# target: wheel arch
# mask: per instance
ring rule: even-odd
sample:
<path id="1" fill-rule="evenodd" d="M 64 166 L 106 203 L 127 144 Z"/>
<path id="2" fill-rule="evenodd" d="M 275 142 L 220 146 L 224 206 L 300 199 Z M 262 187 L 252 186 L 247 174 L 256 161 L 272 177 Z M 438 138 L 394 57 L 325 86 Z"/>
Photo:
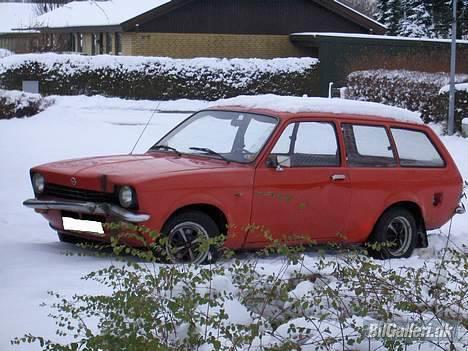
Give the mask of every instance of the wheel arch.
<path id="1" fill-rule="evenodd" d="M 180 207 L 171 213 L 166 219 L 163 224 L 162 229 L 164 229 L 168 221 L 175 216 L 181 213 L 191 211 L 199 211 L 204 213 L 211 217 L 215 222 L 219 229 L 224 235 L 223 231 L 228 227 L 228 221 L 227 217 L 223 211 L 215 205 L 203 203 L 195 203 L 193 204 L 188 204 Z"/>

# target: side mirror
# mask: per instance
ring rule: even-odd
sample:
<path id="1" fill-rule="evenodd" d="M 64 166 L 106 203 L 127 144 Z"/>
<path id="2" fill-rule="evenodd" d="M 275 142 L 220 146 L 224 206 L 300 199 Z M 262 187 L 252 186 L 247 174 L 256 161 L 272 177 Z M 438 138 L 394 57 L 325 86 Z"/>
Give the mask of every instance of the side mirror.
<path id="1" fill-rule="evenodd" d="M 266 164 L 268 168 L 275 168 L 277 172 L 281 172 L 285 170 L 284 169 L 282 163 L 278 160 L 278 156 L 276 155 L 270 155 L 267 160 Z"/>
<path id="2" fill-rule="evenodd" d="M 269 168 L 277 168 L 279 165 L 279 163 L 276 155 L 269 155 L 269 156 L 266 162 L 266 166 Z"/>

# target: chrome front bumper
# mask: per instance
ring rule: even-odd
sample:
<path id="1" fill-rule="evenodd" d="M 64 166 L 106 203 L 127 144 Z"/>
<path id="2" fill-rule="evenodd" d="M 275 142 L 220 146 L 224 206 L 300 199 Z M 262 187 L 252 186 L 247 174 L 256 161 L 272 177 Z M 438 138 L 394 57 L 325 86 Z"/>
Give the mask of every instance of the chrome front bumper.
<path id="1" fill-rule="evenodd" d="M 83 202 L 79 201 L 59 200 L 44 200 L 30 199 L 23 202 L 23 205 L 30 208 L 41 210 L 61 210 L 86 214 L 109 216 L 116 217 L 127 222 L 136 223 L 144 222 L 150 219 L 150 215 L 146 214 L 136 214 L 118 206 L 105 203 Z"/>

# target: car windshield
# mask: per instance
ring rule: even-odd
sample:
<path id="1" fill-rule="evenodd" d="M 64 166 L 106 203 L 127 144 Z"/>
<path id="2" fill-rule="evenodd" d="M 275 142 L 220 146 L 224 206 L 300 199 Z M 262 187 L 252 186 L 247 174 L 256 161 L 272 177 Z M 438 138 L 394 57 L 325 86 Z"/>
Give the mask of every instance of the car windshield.
<path id="1" fill-rule="evenodd" d="M 246 163 L 253 161 L 261 150 L 277 125 L 278 120 L 274 117 L 248 113 L 228 111 L 202 111 L 195 114 L 183 122 L 152 147 L 149 151 L 160 150 L 188 154 L 204 155 L 208 157 L 218 158 L 236 162 Z"/>

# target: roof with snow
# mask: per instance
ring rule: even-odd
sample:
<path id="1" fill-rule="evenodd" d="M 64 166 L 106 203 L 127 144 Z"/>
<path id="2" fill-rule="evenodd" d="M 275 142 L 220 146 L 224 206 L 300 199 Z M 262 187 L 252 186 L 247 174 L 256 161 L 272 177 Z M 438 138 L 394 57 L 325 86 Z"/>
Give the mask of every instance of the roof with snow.
<path id="1" fill-rule="evenodd" d="M 118 26 L 122 26 L 124 30 L 131 28 L 165 14 L 184 5 L 195 2 L 191 0 L 112 0 L 110 1 L 75 1 L 67 4 L 62 7 L 38 17 L 34 28 L 41 29 L 55 29 L 83 27 Z M 383 33 L 385 30 L 385 26 L 344 4 L 336 0 L 309 0 L 312 2 L 340 16 L 345 19 L 371 31 L 377 33 Z"/>
<path id="2" fill-rule="evenodd" d="M 393 41 L 408 42 L 412 43 L 419 42 L 444 43 L 451 43 L 451 39 L 439 39 L 421 38 L 407 37 L 384 35 L 374 35 L 355 33 L 346 33 L 324 32 L 302 32 L 300 33 L 292 33 L 291 36 L 292 39 L 297 41 L 310 39 L 331 38 L 342 38 L 359 39 L 380 40 Z M 457 44 L 468 44 L 468 40 L 457 40 Z"/>
<path id="3" fill-rule="evenodd" d="M 77 27 L 110 26 L 115 26 L 127 21 L 142 14 L 171 2 L 171 0 L 113 0 L 111 1 L 77 1 L 71 2 L 59 8 L 37 17 L 35 27 L 40 28 L 54 28 Z"/>
<path id="4" fill-rule="evenodd" d="M 250 96 L 240 96 L 228 99 L 219 100 L 213 103 L 210 107 L 238 107 L 257 110 L 266 110 L 281 113 L 314 113 L 343 114 L 376 118 L 380 118 L 391 119 L 396 121 L 423 124 L 420 113 L 378 103 L 332 98 L 301 97 L 281 96 L 270 94 L 266 95 Z"/>
<path id="5" fill-rule="evenodd" d="M 25 27 L 28 28 L 34 23 L 34 19 L 35 15 L 34 8 L 31 3 L 0 3 L 0 34 L 5 33 L 10 33 L 15 32 L 15 28 L 21 28 Z"/>

